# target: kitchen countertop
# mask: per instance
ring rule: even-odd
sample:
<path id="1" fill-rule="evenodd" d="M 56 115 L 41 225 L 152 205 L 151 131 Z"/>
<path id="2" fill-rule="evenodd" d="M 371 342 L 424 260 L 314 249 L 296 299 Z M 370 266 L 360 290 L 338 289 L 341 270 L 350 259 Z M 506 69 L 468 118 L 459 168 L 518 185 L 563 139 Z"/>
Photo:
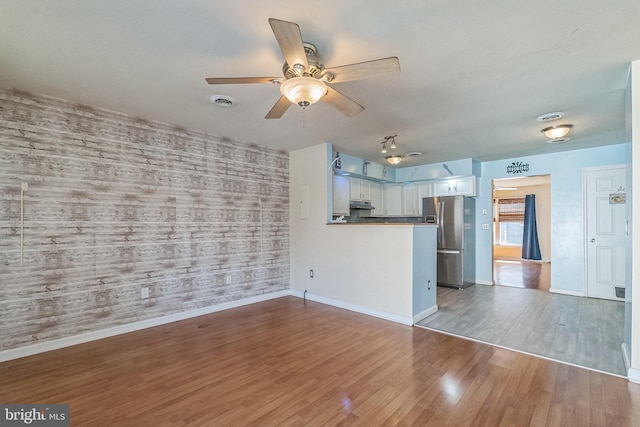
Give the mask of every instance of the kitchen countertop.
<path id="1" fill-rule="evenodd" d="M 344 222 L 344 223 L 333 222 L 331 223 L 327 223 L 327 225 L 352 226 L 382 226 L 405 227 L 436 227 L 436 224 L 416 223 L 390 223 L 392 222 L 386 223 L 387 222 L 373 223 L 369 222 L 363 223 Z"/>

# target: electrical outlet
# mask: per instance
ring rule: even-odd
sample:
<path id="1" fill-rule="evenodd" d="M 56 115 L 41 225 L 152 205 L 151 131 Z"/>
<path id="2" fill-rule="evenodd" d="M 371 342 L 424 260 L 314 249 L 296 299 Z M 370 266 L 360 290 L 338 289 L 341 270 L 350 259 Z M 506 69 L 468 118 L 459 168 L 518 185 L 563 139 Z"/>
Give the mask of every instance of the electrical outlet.
<path id="1" fill-rule="evenodd" d="M 311 269 L 309 271 L 309 276 L 310 278 L 314 278 L 314 271 L 315 270 Z"/>
<path id="2" fill-rule="evenodd" d="M 149 297 L 149 289 L 148 287 L 145 287 L 141 288 L 141 298 L 144 299 L 148 299 Z"/>
<path id="3" fill-rule="evenodd" d="M 225 278 L 225 284 L 229 285 L 230 283 L 231 285 L 231 275 L 226 275 Z"/>
<path id="4" fill-rule="evenodd" d="M 485 223 L 483 224 L 482 225 L 482 229 L 485 230 L 489 230 L 489 224 Z"/>

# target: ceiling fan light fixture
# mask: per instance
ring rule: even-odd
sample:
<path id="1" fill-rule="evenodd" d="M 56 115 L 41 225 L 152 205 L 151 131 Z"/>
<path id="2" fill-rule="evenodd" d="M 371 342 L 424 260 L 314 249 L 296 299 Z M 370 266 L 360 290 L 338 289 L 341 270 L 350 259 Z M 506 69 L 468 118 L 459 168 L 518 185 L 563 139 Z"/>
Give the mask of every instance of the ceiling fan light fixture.
<path id="1" fill-rule="evenodd" d="M 282 94 L 291 102 L 304 108 L 315 103 L 325 95 L 327 91 L 327 87 L 324 82 L 312 77 L 301 76 L 303 77 L 295 77 L 288 79 L 281 84 L 280 89 Z"/>
<path id="2" fill-rule="evenodd" d="M 402 161 L 403 157 L 404 156 L 398 155 L 393 155 L 385 157 L 389 164 L 393 165 L 397 165 L 398 164 Z"/>
<path id="3" fill-rule="evenodd" d="M 542 129 L 541 132 L 547 137 L 551 139 L 557 139 L 565 137 L 569 132 L 574 125 L 558 125 L 556 126 L 552 126 Z"/>

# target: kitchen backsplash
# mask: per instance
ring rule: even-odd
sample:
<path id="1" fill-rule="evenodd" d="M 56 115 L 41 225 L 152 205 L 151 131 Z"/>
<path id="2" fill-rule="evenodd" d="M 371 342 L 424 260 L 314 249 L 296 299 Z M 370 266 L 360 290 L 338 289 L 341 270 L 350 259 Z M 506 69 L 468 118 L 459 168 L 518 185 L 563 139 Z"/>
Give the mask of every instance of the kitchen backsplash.
<path id="1" fill-rule="evenodd" d="M 0 350 L 83 333 L 287 289 L 289 285 L 289 182 L 287 153 L 62 100 L 15 91 L 0 91 L 0 323 Z M 24 192 L 24 260 L 21 266 L 21 196 Z M 149 288 L 149 299 L 141 298 L 142 288 Z"/>

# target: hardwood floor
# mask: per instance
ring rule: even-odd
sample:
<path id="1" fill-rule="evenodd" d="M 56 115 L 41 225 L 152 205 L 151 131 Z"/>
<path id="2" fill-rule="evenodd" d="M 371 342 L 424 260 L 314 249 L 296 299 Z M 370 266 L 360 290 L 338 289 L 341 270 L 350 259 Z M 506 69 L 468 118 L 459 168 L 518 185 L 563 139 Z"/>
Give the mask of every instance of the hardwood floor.
<path id="1" fill-rule="evenodd" d="M 545 263 L 522 260 L 494 259 L 493 264 L 493 275 L 494 283 L 501 286 L 506 286 L 530 289 L 536 289 L 544 291 L 549 291 L 550 287 L 550 263 Z"/>
<path id="2" fill-rule="evenodd" d="M 438 312 L 419 322 L 420 325 L 493 344 L 611 373 L 626 376 L 621 346 L 624 340 L 624 302 L 602 300 L 555 294 L 529 289 L 518 289 L 510 287 L 477 285 L 461 290 L 437 287 Z"/>
<path id="3" fill-rule="evenodd" d="M 466 426 L 532 425 L 537 426 L 640 426 L 640 386 L 619 378 L 419 328 L 414 328 L 292 297 L 286 297 L 7 362 L 0 363 L 0 403 L 69 403 L 72 426 L 179 426 L 188 425 L 221 426 L 335 426 L 339 425 Z"/>

